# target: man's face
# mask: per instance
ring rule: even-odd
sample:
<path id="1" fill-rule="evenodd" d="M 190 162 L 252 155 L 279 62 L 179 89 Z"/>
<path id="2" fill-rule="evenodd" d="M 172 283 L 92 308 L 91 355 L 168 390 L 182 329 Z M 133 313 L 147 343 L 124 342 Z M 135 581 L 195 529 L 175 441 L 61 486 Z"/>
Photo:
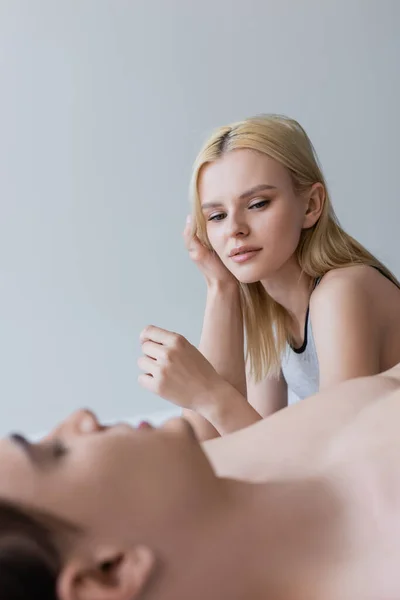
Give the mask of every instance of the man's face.
<path id="1" fill-rule="evenodd" d="M 74 417 L 41 442 L 33 444 L 18 435 L 11 436 L 0 441 L 0 497 L 49 513 L 68 521 L 101 538 L 116 539 L 121 542 L 129 543 L 132 537 L 156 539 L 158 526 L 171 516 L 179 513 L 179 508 L 198 501 L 216 479 L 189 424 L 184 419 L 174 419 L 158 430 L 148 425 L 136 430 L 125 424 L 107 428 L 98 426 L 91 433 L 78 433 L 78 427 L 71 427 Z"/>

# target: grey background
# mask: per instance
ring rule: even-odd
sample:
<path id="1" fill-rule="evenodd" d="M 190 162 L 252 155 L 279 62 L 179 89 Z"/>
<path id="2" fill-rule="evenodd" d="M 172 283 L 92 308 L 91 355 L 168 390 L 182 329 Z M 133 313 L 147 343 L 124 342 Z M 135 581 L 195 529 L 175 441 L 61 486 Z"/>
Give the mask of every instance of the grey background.
<path id="1" fill-rule="evenodd" d="M 339 217 L 346 228 L 400 275 L 398 232 L 400 214 L 398 190 L 399 122 L 400 3 L 396 0 L 248 1 L 120 0 L 0 0 L 0 255 L 1 269 L 0 312 L 0 434 L 13 428 L 41 431 L 78 406 L 91 406 L 106 420 L 167 409 L 167 403 L 138 388 L 139 331 L 149 322 L 176 330 L 198 343 L 205 297 L 204 283 L 184 251 L 181 233 L 188 208 L 187 190 L 191 165 L 200 144 L 214 127 L 258 112 L 282 112 L 297 118 L 307 130 L 319 153 Z"/>

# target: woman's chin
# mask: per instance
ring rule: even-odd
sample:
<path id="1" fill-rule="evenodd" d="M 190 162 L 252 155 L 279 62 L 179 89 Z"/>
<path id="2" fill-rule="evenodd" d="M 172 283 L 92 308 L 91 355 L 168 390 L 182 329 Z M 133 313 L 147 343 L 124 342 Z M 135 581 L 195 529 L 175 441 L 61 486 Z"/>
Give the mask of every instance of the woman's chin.
<path id="1" fill-rule="evenodd" d="M 261 268 L 244 269 L 232 271 L 232 273 L 239 282 L 243 284 L 251 284 L 264 281 L 275 277 L 279 271 L 279 267 L 274 264 L 269 266 L 269 268 L 259 269 Z"/>
<path id="2" fill-rule="evenodd" d="M 251 284 L 256 283 L 260 281 L 260 278 L 255 276 L 243 276 L 239 277 L 236 275 L 235 275 L 240 284 Z"/>

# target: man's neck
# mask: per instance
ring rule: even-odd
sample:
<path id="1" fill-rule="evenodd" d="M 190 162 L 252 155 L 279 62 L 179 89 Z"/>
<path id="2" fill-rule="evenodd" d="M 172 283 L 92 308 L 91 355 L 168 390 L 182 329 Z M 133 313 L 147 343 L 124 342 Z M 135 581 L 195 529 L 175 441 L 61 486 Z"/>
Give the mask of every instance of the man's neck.
<path id="1" fill-rule="evenodd" d="M 249 600 L 264 600 L 267 596 L 279 600 L 302 599 L 302 585 L 308 600 L 313 600 L 313 591 L 306 581 L 312 581 L 315 575 L 312 565 L 326 550 L 324 540 L 325 525 L 321 528 L 322 518 L 326 523 L 327 513 L 335 515 L 335 501 L 319 482 L 294 482 L 260 485 L 243 484 L 229 480 L 220 480 L 222 492 L 211 513 L 195 518 L 179 532 L 170 532 L 167 564 L 149 591 L 149 599 L 166 600 L 189 597 L 193 600 Z"/>

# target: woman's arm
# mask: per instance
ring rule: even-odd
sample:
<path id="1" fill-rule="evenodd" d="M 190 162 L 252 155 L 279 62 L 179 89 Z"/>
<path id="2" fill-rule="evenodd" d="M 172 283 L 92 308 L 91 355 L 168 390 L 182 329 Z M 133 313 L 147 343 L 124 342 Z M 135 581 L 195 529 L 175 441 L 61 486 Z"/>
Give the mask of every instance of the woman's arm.
<path id="1" fill-rule="evenodd" d="M 199 350 L 213 366 L 219 375 L 239 392 L 242 396 L 246 398 L 246 381 L 244 351 L 244 341 L 243 320 L 240 299 L 239 287 L 235 281 L 227 283 L 216 282 L 208 286 L 207 299 Z"/>
<path id="2" fill-rule="evenodd" d="M 246 396 L 246 382 L 244 352 L 244 344 L 243 321 L 240 300 L 239 288 L 236 282 L 232 280 L 227 282 L 216 281 L 208 285 L 206 306 L 199 350 L 211 364 L 220 376 L 234 388 L 245 400 Z M 199 439 L 203 440 L 210 439 L 219 435 L 218 431 L 202 416 L 190 410 L 184 410 L 183 414 L 193 426 Z"/>
<path id="3" fill-rule="evenodd" d="M 139 377 L 139 382 L 142 386 L 185 409 L 193 410 L 213 425 L 218 433 L 223 434 L 237 430 L 262 418 L 247 401 L 240 392 L 220 376 L 209 362 L 196 347 L 189 343 L 187 339 L 180 335 L 154 326 L 149 326 L 143 330 L 141 336 L 143 355 L 138 361 L 138 365 L 143 372 Z"/>
<path id="4" fill-rule="evenodd" d="M 244 358 L 244 345 L 243 322 L 240 300 L 240 293 L 237 281 L 213 251 L 203 245 L 194 232 L 189 215 L 183 234 L 184 240 L 190 256 L 204 276 L 207 286 L 207 299 L 201 339 L 199 349 L 222 378 L 226 381 L 245 398 L 246 394 L 246 384 Z M 192 424 L 199 438 L 203 440 L 218 436 L 218 431 L 201 415 L 190 410 L 185 410 L 184 415 Z"/>
<path id="5" fill-rule="evenodd" d="M 351 269 L 345 269 L 326 275 L 321 283 L 312 295 L 310 303 L 310 315 L 314 339 L 318 357 L 320 374 L 320 390 L 324 390 L 337 383 L 358 377 L 373 375 L 379 373 L 381 340 L 381 332 L 377 312 L 374 308 L 373 299 L 365 280 Z"/>
<path id="6" fill-rule="evenodd" d="M 265 418 L 287 406 L 288 400 L 288 390 L 286 382 L 282 373 L 277 377 L 266 377 L 259 382 L 255 382 L 251 375 L 247 375 L 247 397 L 249 402 L 260 415 Z"/>

